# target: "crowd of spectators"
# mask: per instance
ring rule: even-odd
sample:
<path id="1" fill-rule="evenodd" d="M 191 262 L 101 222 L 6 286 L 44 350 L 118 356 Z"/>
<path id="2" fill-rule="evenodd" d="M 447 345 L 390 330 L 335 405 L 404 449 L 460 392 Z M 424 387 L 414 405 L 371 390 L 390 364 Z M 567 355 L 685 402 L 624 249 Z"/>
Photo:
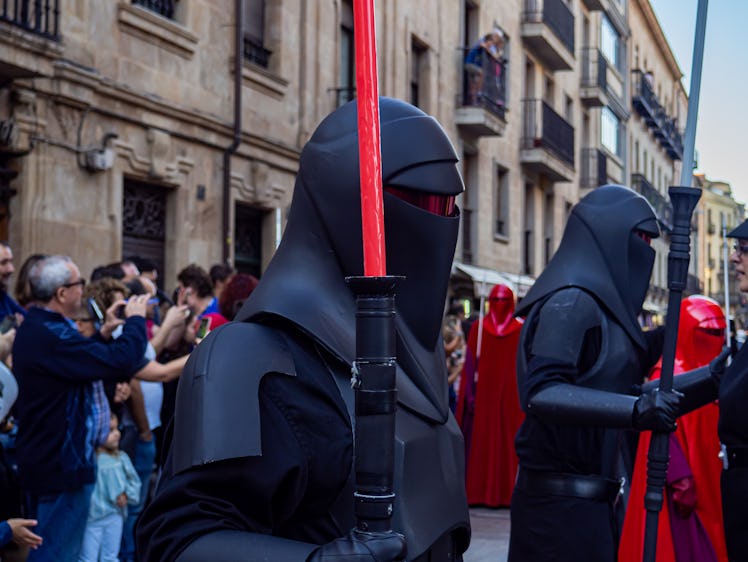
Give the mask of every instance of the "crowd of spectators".
<path id="1" fill-rule="evenodd" d="M 11 246 L 0 241 L 0 560 L 95 560 L 127 562 L 134 559 L 133 525 L 148 499 L 153 483 L 157 478 L 173 413 L 177 382 L 191 351 L 209 331 L 231 320 L 258 282 L 253 276 L 235 272 L 227 265 L 214 265 L 209 272 L 193 263 L 179 273 L 175 290 L 170 295 L 158 287 L 159 273 L 152 261 L 135 257 L 94 268 L 88 284 L 73 260 L 66 256 L 30 255 L 16 273 Z M 9 283 L 12 275 L 16 282 L 12 296 Z"/>

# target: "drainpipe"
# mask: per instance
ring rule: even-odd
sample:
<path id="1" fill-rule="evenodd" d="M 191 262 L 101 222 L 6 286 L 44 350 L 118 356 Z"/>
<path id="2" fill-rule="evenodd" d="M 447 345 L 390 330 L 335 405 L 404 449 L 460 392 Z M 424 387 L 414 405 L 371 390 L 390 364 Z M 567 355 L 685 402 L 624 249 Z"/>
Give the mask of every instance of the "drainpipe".
<path id="1" fill-rule="evenodd" d="M 227 264 L 231 265 L 231 257 L 232 233 L 230 227 L 230 193 L 231 157 L 237 150 L 241 141 L 242 131 L 242 91 L 243 21 L 244 17 L 243 10 L 243 0 L 235 0 L 235 43 L 234 88 L 234 122 L 232 143 L 223 151 L 223 205 L 222 212 L 223 248 L 223 261 Z"/>

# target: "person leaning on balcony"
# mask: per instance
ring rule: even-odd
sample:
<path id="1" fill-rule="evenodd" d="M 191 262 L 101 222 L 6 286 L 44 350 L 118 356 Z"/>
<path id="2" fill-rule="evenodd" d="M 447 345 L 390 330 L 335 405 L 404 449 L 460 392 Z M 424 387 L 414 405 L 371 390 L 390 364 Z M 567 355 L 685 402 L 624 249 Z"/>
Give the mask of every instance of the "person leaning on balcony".
<path id="1" fill-rule="evenodd" d="M 468 95 L 466 100 L 466 105 L 473 105 L 478 103 L 484 81 L 483 60 L 483 53 L 486 52 L 492 57 L 498 59 L 503 51 L 504 41 L 502 35 L 497 29 L 485 35 L 468 51 L 465 60 L 465 70 L 468 81 Z"/>

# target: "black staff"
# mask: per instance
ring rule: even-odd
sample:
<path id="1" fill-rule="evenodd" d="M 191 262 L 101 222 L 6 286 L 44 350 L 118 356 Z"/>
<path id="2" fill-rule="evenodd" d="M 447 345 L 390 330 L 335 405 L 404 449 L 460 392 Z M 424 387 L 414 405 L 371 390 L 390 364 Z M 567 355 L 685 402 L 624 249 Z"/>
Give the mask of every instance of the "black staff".
<path id="1" fill-rule="evenodd" d="M 690 226 L 693 211 L 701 195 L 701 189 L 686 187 L 670 187 L 669 192 L 674 212 L 672 236 L 668 259 L 668 284 L 669 294 L 661 374 L 658 390 L 665 392 L 671 391 L 673 386 L 673 375 L 681 299 L 686 285 L 690 255 Z M 644 562 L 654 562 L 656 552 L 658 519 L 663 500 L 663 494 L 669 458 L 669 433 L 653 432 L 648 454 L 647 477 L 647 487 L 644 502 L 647 511 L 645 533 Z"/>
<path id="2" fill-rule="evenodd" d="M 672 391 L 674 361 L 682 293 L 685 287 L 690 256 L 690 226 L 692 214 L 702 190 L 688 187 L 670 187 L 669 192 L 674 212 L 674 224 L 668 260 L 668 282 L 669 294 L 662 368 L 659 390 Z M 668 435 L 664 433 L 653 433 L 648 454 L 647 487 L 644 503 L 647 511 L 643 562 L 654 562 L 656 553 L 658 517 L 662 506 L 662 490 L 665 483 L 668 461 Z M 687 116 L 681 174 L 681 186 L 691 185 L 702 66 L 708 0 L 699 0 L 697 11 L 689 102 Z"/>

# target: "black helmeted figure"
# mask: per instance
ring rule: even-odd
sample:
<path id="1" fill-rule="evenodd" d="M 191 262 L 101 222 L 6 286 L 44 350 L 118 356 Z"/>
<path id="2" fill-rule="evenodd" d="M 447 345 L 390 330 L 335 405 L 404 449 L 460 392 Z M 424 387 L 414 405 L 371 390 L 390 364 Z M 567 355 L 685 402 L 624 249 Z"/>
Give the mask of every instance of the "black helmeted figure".
<path id="1" fill-rule="evenodd" d="M 518 307 L 516 314 L 527 315 L 522 331 L 517 361 L 519 394 L 526 418 L 515 439 L 520 466 L 511 504 L 510 561 L 615 561 L 619 528 L 615 506 L 620 493 L 622 429 L 672 431 L 676 416 L 716 396 L 715 376 L 708 367 L 679 379 L 678 388 L 689 395 L 684 399 L 679 392 L 661 393 L 650 387 L 639 386 L 662 352 L 662 331 L 643 333 L 637 321 L 648 287 L 655 256 L 649 242 L 659 234 L 656 216 L 644 198 L 624 186 L 606 185 L 591 192 L 573 208 L 556 254 Z"/>
<path id="2" fill-rule="evenodd" d="M 363 273 L 356 112 L 355 101 L 334 112 L 322 122 L 301 154 L 300 167 L 284 238 L 259 285 L 234 322 L 213 331 L 192 355 L 179 384 L 172 448 L 155 498 L 140 519 L 137 531 L 138 554 L 142 561 L 193 560 L 301 560 L 326 553 L 316 547 L 345 536 L 354 525 L 352 497 L 352 413 L 351 366 L 355 356 L 355 298 L 343 279 Z M 389 275 L 404 275 L 396 296 L 397 390 L 398 394 L 394 529 L 406 536 L 408 560 L 459 560 L 469 541 L 469 519 L 464 489 L 464 457 L 461 433 L 450 413 L 440 325 L 460 219 L 453 198 L 463 190 L 451 144 L 437 121 L 407 103 L 382 97 L 380 104 L 387 268 Z M 358 560 L 385 560 L 386 555 L 377 552 Z"/>

